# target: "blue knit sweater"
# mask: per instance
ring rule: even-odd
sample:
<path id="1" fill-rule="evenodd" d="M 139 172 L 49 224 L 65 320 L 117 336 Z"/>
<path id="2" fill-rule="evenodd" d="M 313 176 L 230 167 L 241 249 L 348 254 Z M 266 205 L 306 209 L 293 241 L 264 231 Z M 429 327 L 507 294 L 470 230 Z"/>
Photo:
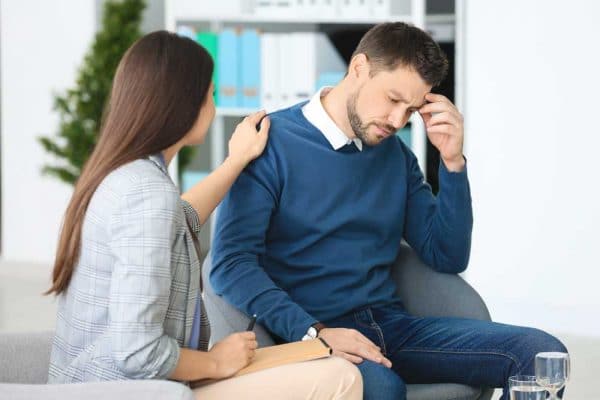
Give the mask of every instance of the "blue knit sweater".
<path id="1" fill-rule="evenodd" d="M 453 174 L 440 164 L 440 191 L 436 199 L 425 182 L 414 154 L 395 135 L 374 147 L 364 146 L 361 152 L 352 144 L 335 151 L 322 133 L 305 118 L 299 105 L 270 114 L 271 124 L 269 142 L 262 156 L 249 165 L 239 177 L 219 208 L 212 251 L 213 267 L 210 278 L 215 291 L 248 315 L 258 314 L 258 321 L 286 341 L 299 340 L 315 321 L 325 321 L 362 307 L 388 304 L 400 301 L 394 294 L 395 286 L 390 277 L 390 266 L 396 257 L 402 237 L 410 244 L 427 264 L 441 272 L 456 273 L 463 271 L 468 263 L 472 225 L 471 199 L 466 170 Z"/>

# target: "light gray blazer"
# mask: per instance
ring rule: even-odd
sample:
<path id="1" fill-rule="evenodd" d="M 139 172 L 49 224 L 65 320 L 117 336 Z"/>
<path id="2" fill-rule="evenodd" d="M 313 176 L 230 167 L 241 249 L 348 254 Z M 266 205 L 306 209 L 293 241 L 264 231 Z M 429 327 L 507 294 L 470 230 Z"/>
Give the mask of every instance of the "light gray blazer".
<path id="1" fill-rule="evenodd" d="M 80 256 L 67 291 L 59 296 L 55 338 L 53 342 L 49 371 L 49 383 L 59 383 L 130 379 L 168 378 L 175 367 L 179 357 L 180 347 L 188 346 L 196 303 L 200 292 L 200 265 L 189 226 L 197 233 L 201 227 L 195 209 L 180 198 L 179 191 L 170 178 L 159 156 L 152 156 L 147 159 L 136 160 L 113 171 L 100 184 L 91 200 L 83 223 Z"/>

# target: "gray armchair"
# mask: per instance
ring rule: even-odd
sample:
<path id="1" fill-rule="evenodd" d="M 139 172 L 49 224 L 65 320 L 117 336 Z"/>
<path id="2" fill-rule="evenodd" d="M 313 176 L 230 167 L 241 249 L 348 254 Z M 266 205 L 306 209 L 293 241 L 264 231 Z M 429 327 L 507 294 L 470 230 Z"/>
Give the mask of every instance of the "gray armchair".
<path id="1" fill-rule="evenodd" d="M 177 382 L 160 380 L 118 381 L 109 382 L 74 384 L 46 384 L 47 380 L 53 332 L 0 334 L 0 400 L 73 400 L 77 399 L 98 400 L 132 399 L 159 400 L 194 400 L 193 392 L 186 386 Z"/>
<path id="2" fill-rule="evenodd" d="M 398 291 L 408 311 L 417 316 L 448 316 L 490 320 L 490 316 L 484 302 L 475 290 L 459 276 L 439 273 L 426 266 L 409 246 L 403 243 L 393 273 L 393 279 L 397 282 Z M 212 267 L 210 252 L 205 259 L 203 267 L 204 294 L 205 304 L 211 325 L 211 342 L 216 342 L 232 333 L 245 330 L 248 324 L 249 318 L 226 302 L 212 290 L 208 276 Z M 477 400 L 489 400 L 493 393 L 492 389 L 481 389 L 458 384 L 407 384 L 407 400 L 448 400 L 452 399 Z M 260 347 L 273 345 L 274 341 L 265 328 L 256 323 L 255 330 Z M 429 296 L 434 291 L 437 296 Z"/>

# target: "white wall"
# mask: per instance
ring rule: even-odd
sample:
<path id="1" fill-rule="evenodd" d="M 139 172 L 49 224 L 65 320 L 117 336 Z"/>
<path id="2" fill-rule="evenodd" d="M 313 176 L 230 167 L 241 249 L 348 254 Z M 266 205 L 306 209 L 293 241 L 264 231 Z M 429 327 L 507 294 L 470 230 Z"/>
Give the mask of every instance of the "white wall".
<path id="1" fill-rule="evenodd" d="M 600 91 L 599 73 L 600 69 L 600 3 L 592 0 L 544 1 L 507 0 L 490 2 L 468 1 L 465 15 L 465 93 L 466 147 L 474 203 L 475 223 L 471 263 L 466 277 L 485 298 L 495 320 L 540 327 L 551 331 L 600 336 L 600 263 L 599 258 L 600 200 L 599 169 L 600 129 L 597 121 Z"/>
<path id="2" fill-rule="evenodd" d="M 0 5 L 1 96 L 2 112 L 1 141 L 2 165 L 2 259 L 12 261 L 39 262 L 50 266 L 53 260 L 63 214 L 72 191 L 71 187 L 51 177 L 40 175 L 41 167 L 48 162 L 54 163 L 54 159 L 43 150 L 35 138 L 41 135 L 55 135 L 58 127 L 58 114 L 52 110 L 53 94 L 74 86 L 78 67 L 82 65 L 83 57 L 90 47 L 96 30 L 102 19 L 103 0 L 61 0 L 45 1 L 1 0 Z M 142 30 L 149 31 L 164 28 L 164 0 L 147 0 L 147 7 L 143 15 Z"/>
<path id="3" fill-rule="evenodd" d="M 52 109 L 52 93 L 73 86 L 77 69 L 96 31 L 94 0 L 62 0 L 44 1 L 2 0 L 0 4 L 1 28 L 1 85 L 2 123 L 1 127 L 2 159 L 2 258 L 6 260 L 17 260 L 50 263 L 53 258 L 63 213 L 71 192 L 70 187 L 40 173 L 43 164 L 51 159 L 37 142 L 36 137 L 55 133 L 58 126 L 58 116 Z"/>

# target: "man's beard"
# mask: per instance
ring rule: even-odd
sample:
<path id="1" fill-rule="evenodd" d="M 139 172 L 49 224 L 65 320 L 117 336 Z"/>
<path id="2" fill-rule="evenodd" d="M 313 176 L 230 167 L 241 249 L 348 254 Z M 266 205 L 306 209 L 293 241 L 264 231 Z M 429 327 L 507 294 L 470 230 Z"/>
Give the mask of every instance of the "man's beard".
<path id="1" fill-rule="evenodd" d="M 395 130 L 393 126 L 385 125 L 380 125 L 373 123 L 364 124 L 359 115 L 356 108 L 357 100 L 360 92 L 360 88 L 351 94 L 347 101 L 347 115 L 352 129 L 357 138 L 361 140 L 363 144 L 370 146 L 374 146 L 382 142 L 379 140 L 373 140 L 369 137 L 368 132 L 369 126 L 374 125 L 392 133 Z"/>

